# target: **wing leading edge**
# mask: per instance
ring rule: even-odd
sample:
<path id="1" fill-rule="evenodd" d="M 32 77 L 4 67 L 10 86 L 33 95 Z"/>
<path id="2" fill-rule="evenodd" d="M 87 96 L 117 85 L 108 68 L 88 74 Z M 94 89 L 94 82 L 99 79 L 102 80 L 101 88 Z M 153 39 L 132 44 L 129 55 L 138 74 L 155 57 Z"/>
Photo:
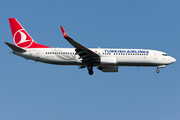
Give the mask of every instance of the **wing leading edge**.
<path id="1" fill-rule="evenodd" d="M 70 44 L 76 48 L 76 55 L 77 53 L 80 57 L 81 59 L 82 57 L 82 61 L 86 61 L 98 59 L 98 58 L 101 56 L 96 53 L 85 47 L 74 40 L 68 36 L 68 35 L 62 26 L 60 26 L 63 36 Z"/>

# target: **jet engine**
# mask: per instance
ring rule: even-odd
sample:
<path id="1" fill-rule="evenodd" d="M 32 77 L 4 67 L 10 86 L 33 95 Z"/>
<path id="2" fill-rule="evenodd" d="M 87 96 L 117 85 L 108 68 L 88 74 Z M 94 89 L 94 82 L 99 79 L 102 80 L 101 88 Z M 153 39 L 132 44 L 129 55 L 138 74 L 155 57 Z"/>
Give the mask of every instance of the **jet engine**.
<path id="1" fill-rule="evenodd" d="M 103 72 L 118 72 L 118 66 L 108 66 L 106 67 L 99 67 L 97 68 Z"/>

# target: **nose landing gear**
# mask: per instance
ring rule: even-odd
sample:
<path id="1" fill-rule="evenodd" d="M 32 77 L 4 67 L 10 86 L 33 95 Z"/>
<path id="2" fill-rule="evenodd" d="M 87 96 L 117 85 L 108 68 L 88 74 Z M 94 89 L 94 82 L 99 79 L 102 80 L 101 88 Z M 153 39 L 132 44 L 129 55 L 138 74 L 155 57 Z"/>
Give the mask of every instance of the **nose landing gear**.
<path id="1" fill-rule="evenodd" d="M 165 65 L 159 65 L 161 66 L 157 66 L 157 68 L 156 72 L 159 73 L 160 72 L 159 68 L 165 68 L 167 66 Z"/>
<path id="2" fill-rule="evenodd" d="M 160 72 L 158 68 L 156 71 L 156 73 L 159 73 Z"/>

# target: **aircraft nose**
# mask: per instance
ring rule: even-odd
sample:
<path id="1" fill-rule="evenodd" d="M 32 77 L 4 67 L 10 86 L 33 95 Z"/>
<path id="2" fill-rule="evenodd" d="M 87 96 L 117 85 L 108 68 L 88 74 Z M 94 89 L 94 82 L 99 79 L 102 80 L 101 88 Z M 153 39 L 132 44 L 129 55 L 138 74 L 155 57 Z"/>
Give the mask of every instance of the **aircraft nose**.
<path id="1" fill-rule="evenodd" d="M 171 58 L 171 63 L 177 62 L 176 61 L 176 59 L 172 57 Z"/>
<path id="2" fill-rule="evenodd" d="M 173 63 L 177 61 L 175 60 L 177 59 L 173 58 Z"/>

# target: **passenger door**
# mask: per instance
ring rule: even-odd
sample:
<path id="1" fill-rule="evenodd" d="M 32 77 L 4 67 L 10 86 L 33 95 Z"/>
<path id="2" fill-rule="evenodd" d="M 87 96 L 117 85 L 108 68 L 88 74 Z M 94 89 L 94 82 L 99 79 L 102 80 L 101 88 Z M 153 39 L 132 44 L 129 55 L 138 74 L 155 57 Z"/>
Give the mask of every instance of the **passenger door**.
<path id="1" fill-rule="evenodd" d="M 154 58 L 156 61 L 158 57 L 158 53 L 156 52 L 154 52 Z"/>

